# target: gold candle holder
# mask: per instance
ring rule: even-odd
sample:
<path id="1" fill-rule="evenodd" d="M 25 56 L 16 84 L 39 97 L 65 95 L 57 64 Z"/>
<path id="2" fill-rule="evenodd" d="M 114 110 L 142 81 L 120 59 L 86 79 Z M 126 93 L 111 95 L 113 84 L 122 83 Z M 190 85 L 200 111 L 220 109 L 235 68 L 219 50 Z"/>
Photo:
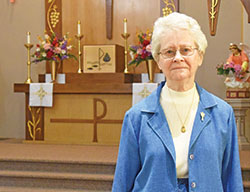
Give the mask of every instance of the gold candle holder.
<path id="1" fill-rule="evenodd" d="M 129 38 L 130 34 L 128 33 L 124 33 L 120 35 L 123 37 L 124 41 L 124 45 L 125 49 L 124 47 L 125 51 L 124 50 L 125 57 L 125 66 L 124 73 L 128 73 L 128 55 L 127 46 L 128 48 L 127 43 L 127 39 Z"/>
<path id="2" fill-rule="evenodd" d="M 30 51 L 33 46 L 33 44 L 28 43 L 23 45 L 27 48 L 27 57 L 28 55 L 27 60 L 28 58 L 27 63 L 27 80 L 24 82 L 27 84 L 29 84 L 33 82 L 31 78 L 31 64 L 30 55 Z"/>
<path id="3" fill-rule="evenodd" d="M 81 61 L 81 57 L 82 53 L 81 48 L 81 40 L 84 36 L 80 34 L 79 34 L 75 35 L 75 36 L 78 41 L 78 54 L 79 60 L 78 64 L 79 62 L 78 73 L 83 73 L 83 71 Z"/>

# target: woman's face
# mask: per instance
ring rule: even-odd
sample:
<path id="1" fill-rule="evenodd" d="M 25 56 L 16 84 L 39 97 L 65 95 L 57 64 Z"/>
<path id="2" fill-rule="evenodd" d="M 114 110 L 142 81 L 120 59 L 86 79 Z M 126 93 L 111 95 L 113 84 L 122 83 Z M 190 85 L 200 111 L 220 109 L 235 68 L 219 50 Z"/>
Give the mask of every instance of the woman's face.
<path id="1" fill-rule="evenodd" d="M 239 54 L 239 52 L 237 48 L 233 48 L 231 49 L 234 55 Z"/>
<path id="2" fill-rule="evenodd" d="M 179 51 L 177 51 L 175 56 L 171 59 L 165 59 L 160 53 L 158 63 L 159 67 L 163 72 L 166 77 L 167 81 L 178 83 L 178 82 L 187 80 L 189 82 L 194 82 L 196 72 L 199 66 L 202 64 L 203 56 L 197 49 L 193 49 L 193 54 L 189 56 L 185 56 L 181 55 Z M 198 48 L 195 44 L 194 40 L 191 36 L 188 31 L 184 30 L 180 30 L 176 31 L 169 30 L 169 31 L 165 33 L 166 35 L 162 37 L 160 45 L 161 45 L 160 52 L 163 52 L 170 49 L 171 50 L 179 50 L 180 48 L 185 50 L 185 47 L 190 48 L 190 47 L 194 48 Z"/>

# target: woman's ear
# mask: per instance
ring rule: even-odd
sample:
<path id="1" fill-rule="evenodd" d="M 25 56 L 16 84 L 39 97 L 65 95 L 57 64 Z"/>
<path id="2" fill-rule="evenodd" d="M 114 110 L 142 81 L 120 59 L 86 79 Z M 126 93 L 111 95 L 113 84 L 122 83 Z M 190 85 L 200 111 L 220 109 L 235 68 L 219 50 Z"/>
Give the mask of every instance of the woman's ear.
<path id="1" fill-rule="evenodd" d="M 201 51 L 199 54 L 200 61 L 198 66 L 201 66 L 203 62 L 203 53 Z"/>
<path id="2" fill-rule="evenodd" d="M 162 69 L 158 63 L 157 62 L 158 65 L 158 67 L 161 71 Z"/>

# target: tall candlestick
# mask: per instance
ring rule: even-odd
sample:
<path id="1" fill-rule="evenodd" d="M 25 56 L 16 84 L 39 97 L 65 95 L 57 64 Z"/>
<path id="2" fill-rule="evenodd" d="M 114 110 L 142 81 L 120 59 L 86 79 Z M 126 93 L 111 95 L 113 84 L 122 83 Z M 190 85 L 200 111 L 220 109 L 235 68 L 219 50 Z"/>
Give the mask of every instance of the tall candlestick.
<path id="1" fill-rule="evenodd" d="M 81 61 L 82 52 L 81 49 L 82 45 L 81 47 L 81 40 L 84 36 L 80 34 L 79 34 L 75 35 L 75 36 L 78 41 L 78 58 L 79 56 L 78 62 L 79 66 L 78 71 L 78 73 L 83 73 L 83 71 Z"/>
<path id="2" fill-rule="evenodd" d="M 30 44 L 30 32 L 27 32 L 27 44 Z"/>
<path id="3" fill-rule="evenodd" d="M 24 82 L 27 84 L 32 83 L 31 74 L 31 64 L 30 55 L 30 51 L 33 46 L 32 43 L 31 45 L 29 41 L 29 44 L 27 39 L 27 44 L 25 44 L 26 49 L 27 47 L 27 54 L 28 52 L 27 56 L 28 54 L 27 61 L 28 75 L 26 76 L 28 76 L 26 81 Z"/>
<path id="4" fill-rule="evenodd" d="M 129 73 L 128 68 L 128 50 L 127 52 L 128 48 L 128 44 L 127 41 L 130 35 L 129 33 L 125 33 L 125 30 L 123 34 L 120 35 L 123 37 L 124 41 L 124 50 L 125 48 L 124 53 L 125 59 L 124 57 L 125 61 L 125 66 L 124 73 Z"/>
<path id="5" fill-rule="evenodd" d="M 125 17 L 123 21 L 124 21 L 124 34 L 128 33 L 127 32 L 127 19 Z"/>
<path id="6" fill-rule="evenodd" d="M 79 19 L 78 22 L 78 35 L 81 35 L 81 23 Z"/>

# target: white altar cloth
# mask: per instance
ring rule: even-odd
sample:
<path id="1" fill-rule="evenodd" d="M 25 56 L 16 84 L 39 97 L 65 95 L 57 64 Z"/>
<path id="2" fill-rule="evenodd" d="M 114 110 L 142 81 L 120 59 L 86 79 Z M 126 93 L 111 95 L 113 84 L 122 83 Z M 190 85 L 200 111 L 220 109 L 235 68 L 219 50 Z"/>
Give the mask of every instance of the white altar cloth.
<path id="1" fill-rule="evenodd" d="M 33 106 L 52 107 L 53 101 L 53 84 L 51 83 L 31 83 L 29 87 L 29 106 Z"/>

